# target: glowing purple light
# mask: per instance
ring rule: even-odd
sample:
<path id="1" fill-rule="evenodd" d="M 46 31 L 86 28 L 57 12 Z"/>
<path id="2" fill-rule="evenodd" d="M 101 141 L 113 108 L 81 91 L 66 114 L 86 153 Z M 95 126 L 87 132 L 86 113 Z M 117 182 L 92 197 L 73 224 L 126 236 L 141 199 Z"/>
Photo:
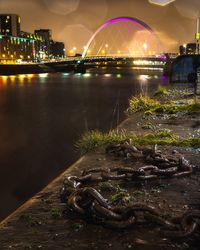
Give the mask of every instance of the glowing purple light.
<path id="1" fill-rule="evenodd" d="M 97 29 L 95 33 L 92 36 L 85 47 L 84 46 L 84 51 L 82 55 L 82 59 L 83 58 L 85 57 L 90 46 L 92 42 L 96 36 L 100 31 L 108 26 L 108 25 L 116 23 L 122 21 L 130 21 L 141 26 L 141 27 L 146 29 L 147 30 L 148 30 L 152 35 L 153 31 L 148 25 L 141 21 L 135 18 L 127 17 L 120 17 L 113 19 L 109 20 Z"/>
<path id="2" fill-rule="evenodd" d="M 104 26 L 102 27 L 105 27 L 110 24 L 116 23 L 120 21 L 130 21 L 134 23 L 138 24 L 143 27 L 152 32 L 152 29 L 146 24 L 139 20 L 135 18 L 127 17 L 117 17 L 119 18 L 112 19 L 108 21 L 103 25 L 100 27 Z"/>

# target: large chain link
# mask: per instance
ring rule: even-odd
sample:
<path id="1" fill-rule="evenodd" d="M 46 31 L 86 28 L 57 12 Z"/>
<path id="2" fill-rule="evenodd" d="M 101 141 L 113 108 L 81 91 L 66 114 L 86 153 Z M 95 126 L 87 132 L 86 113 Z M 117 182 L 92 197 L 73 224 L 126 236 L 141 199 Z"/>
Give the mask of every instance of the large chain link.
<path id="1" fill-rule="evenodd" d="M 101 224 L 117 229 L 124 229 L 132 226 L 137 223 L 146 223 L 153 222 L 164 227 L 165 228 L 164 235 L 170 237 L 185 237 L 190 235 L 196 230 L 200 217 L 200 211 L 188 211 L 178 218 L 167 219 L 153 206 L 142 203 L 137 203 L 125 206 L 113 206 L 112 203 L 107 200 L 93 187 L 88 187 L 88 184 L 93 183 L 97 183 L 115 180 L 116 181 L 134 182 L 150 180 L 154 180 L 162 178 L 175 178 L 189 175 L 198 167 L 193 165 L 181 155 L 176 156 L 176 154 L 169 156 L 162 154 L 162 152 L 157 150 L 156 145 L 154 149 L 144 148 L 137 148 L 131 145 L 131 142 L 125 141 L 118 144 L 109 145 L 106 149 L 107 154 L 113 154 L 116 156 L 122 156 L 126 158 L 131 157 L 131 158 L 140 157 L 148 164 L 138 168 L 137 170 L 129 167 L 119 167 L 105 168 L 107 167 L 91 168 L 83 171 L 80 176 L 70 176 L 65 179 L 60 192 L 61 201 L 67 204 L 68 208 L 77 213 L 82 215 L 86 218 L 89 216 L 92 220 Z"/>

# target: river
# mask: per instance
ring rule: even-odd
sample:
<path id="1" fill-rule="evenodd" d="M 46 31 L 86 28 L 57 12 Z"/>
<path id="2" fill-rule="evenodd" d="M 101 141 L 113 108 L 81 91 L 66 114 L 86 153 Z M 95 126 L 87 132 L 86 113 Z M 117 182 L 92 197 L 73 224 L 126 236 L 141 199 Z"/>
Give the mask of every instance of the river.
<path id="1" fill-rule="evenodd" d="M 128 105 L 128 100 L 132 95 L 136 95 L 140 93 L 149 93 L 157 88 L 158 84 L 165 84 L 166 80 L 162 77 L 160 73 L 148 75 L 131 73 L 98 74 L 93 72 L 82 75 L 78 74 L 57 73 L 53 74 L 26 75 L 10 76 L 0 76 L 0 198 L 1 202 L 0 211 L 0 220 L 2 220 L 33 195 L 39 191 L 80 157 L 74 145 L 85 131 L 97 129 L 103 131 L 107 131 L 117 126 L 125 117 L 124 111 Z"/>

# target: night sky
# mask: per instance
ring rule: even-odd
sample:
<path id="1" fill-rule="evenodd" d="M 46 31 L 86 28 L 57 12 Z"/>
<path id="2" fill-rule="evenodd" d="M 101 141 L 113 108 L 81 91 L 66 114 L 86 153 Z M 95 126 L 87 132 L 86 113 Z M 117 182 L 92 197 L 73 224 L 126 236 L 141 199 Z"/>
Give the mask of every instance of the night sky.
<path id="1" fill-rule="evenodd" d="M 148 0 L 0 0 L 0 7 L 1 13 L 13 13 L 21 15 L 21 29 L 32 33 L 34 29 L 45 28 L 49 28 L 53 30 L 53 39 L 65 42 L 65 45 L 68 50 L 76 46 L 78 52 L 82 52 L 83 47 L 87 42 L 94 31 L 101 25 L 109 19 L 121 16 L 126 16 L 138 18 L 149 25 L 156 33 L 160 40 L 162 45 L 163 51 L 176 51 L 179 45 L 185 43 L 193 41 L 196 27 L 196 19 L 199 14 L 200 6 L 200 0 L 177 0 L 164 7 L 148 3 Z"/>

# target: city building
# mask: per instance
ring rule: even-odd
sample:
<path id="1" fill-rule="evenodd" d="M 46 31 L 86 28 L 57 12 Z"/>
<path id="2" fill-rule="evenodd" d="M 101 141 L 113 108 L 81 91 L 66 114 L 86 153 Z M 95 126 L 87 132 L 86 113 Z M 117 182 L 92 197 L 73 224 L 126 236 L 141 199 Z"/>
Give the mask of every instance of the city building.
<path id="1" fill-rule="evenodd" d="M 51 51 L 51 46 L 50 46 L 52 38 L 52 31 L 49 29 L 38 29 L 40 30 L 35 30 L 34 33 L 36 35 L 42 37 L 43 41 L 37 48 L 36 46 L 36 58 L 46 59 L 50 57 Z"/>
<path id="2" fill-rule="evenodd" d="M 52 39 L 52 33 L 50 29 L 43 29 L 35 30 L 34 34 L 23 31 L 20 30 L 20 17 L 15 14 L 0 14 L 0 63 L 13 63 L 25 61 L 32 61 L 36 62 L 48 59 L 58 58 L 62 58 L 65 56 L 65 52 L 64 43 L 60 42 L 54 42 Z"/>
<path id="3" fill-rule="evenodd" d="M 50 57 L 53 58 L 64 58 L 65 56 L 65 47 L 63 42 L 59 42 L 51 40 L 50 45 Z"/>
<path id="4" fill-rule="evenodd" d="M 0 14 L 0 33 L 3 35 L 18 37 L 20 36 L 20 17 L 18 15 L 14 14 Z"/>
<path id="5" fill-rule="evenodd" d="M 179 47 L 179 51 L 180 55 L 184 55 L 185 54 L 189 55 L 198 54 L 199 52 L 199 44 L 195 43 L 190 43 L 182 45 Z"/>
<path id="6" fill-rule="evenodd" d="M 180 45 L 179 48 L 179 54 L 181 55 L 185 55 L 186 53 L 186 45 Z"/>
<path id="7" fill-rule="evenodd" d="M 197 47 L 196 43 L 188 43 L 186 46 L 186 54 L 195 54 L 196 53 L 196 49 Z"/>

